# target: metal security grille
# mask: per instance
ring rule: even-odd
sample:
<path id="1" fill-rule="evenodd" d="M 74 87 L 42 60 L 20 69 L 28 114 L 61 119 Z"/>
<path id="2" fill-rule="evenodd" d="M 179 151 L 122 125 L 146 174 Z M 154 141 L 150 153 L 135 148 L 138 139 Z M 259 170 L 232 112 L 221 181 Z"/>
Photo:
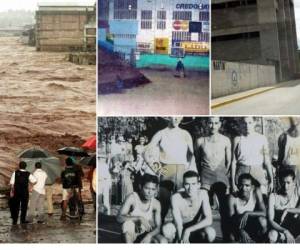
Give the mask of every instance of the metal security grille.
<path id="1" fill-rule="evenodd" d="M 166 11 L 158 11 L 157 14 L 157 29 L 164 30 L 166 29 Z"/>
<path id="2" fill-rule="evenodd" d="M 209 12 L 205 11 L 200 11 L 199 14 L 199 21 L 209 21 Z"/>
<path id="3" fill-rule="evenodd" d="M 172 34 L 172 40 L 179 41 L 191 41 L 191 34 L 189 32 L 179 31 L 173 31 Z"/>
<path id="4" fill-rule="evenodd" d="M 173 20 L 192 20 L 192 12 L 190 11 L 174 11 L 173 14 Z"/>
<path id="5" fill-rule="evenodd" d="M 141 13 L 141 29 L 152 29 L 152 11 L 150 10 L 142 10 Z"/>
<path id="6" fill-rule="evenodd" d="M 114 0 L 114 19 L 137 19 L 137 0 Z"/>
<path id="7" fill-rule="evenodd" d="M 209 33 L 199 33 L 199 37 L 198 41 L 203 42 L 209 42 Z"/>

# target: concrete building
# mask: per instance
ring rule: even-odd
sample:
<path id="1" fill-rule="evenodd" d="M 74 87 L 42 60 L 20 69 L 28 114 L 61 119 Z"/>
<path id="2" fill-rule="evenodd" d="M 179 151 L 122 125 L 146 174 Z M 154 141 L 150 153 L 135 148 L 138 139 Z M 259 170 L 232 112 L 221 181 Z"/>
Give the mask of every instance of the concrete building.
<path id="1" fill-rule="evenodd" d="M 125 53 L 125 57 L 129 58 L 133 52 L 136 53 L 138 60 L 142 54 L 170 55 L 181 57 L 185 55 L 197 55 L 209 52 L 209 0 L 109 0 L 99 0 L 98 10 L 99 8 L 99 34 L 98 41 L 99 45 L 115 52 Z"/>
<path id="2" fill-rule="evenodd" d="M 61 4 L 55 3 L 53 4 L 48 3 L 44 4 L 39 4 L 38 9 L 36 12 L 36 48 L 40 51 L 56 51 L 95 50 L 96 42 L 96 10 L 95 6 L 89 6 L 74 4 Z"/>
<path id="3" fill-rule="evenodd" d="M 276 75 L 277 81 L 283 81 L 293 78 L 299 71 L 299 63 L 297 55 L 297 44 L 295 20 L 294 7 L 294 0 L 212 0 L 212 59 L 265 65 L 274 65 L 276 70 Z"/>

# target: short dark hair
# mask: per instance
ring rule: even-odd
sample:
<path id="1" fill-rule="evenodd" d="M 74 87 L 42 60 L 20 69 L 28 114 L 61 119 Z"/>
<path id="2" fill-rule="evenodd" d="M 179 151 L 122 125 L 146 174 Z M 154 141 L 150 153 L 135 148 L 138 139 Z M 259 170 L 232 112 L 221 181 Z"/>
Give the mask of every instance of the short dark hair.
<path id="1" fill-rule="evenodd" d="M 254 185 L 254 181 L 252 175 L 247 173 L 243 173 L 245 174 L 241 174 L 238 178 L 238 184 L 239 186 L 242 182 L 242 181 L 246 179 L 246 180 L 250 180 L 252 185 L 253 183 Z"/>
<path id="2" fill-rule="evenodd" d="M 200 179 L 199 174 L 197 172 L 189 170 L 190 171 L 185 172 L 183 176 L 183 180 L 187 179 L 185 178 L 189 178 L 196 177 L 199 181 Z"/>
<path id="3" fill-rule="evenodd" d="M 155 184 L 158 185 L 159 183 L 158 177 L 153 175 L 148 174 L 144 174 L 141 179 L 141 187 L 144 187 L 145 184 L 150 182 Z"/>
<path id="4" fill-rule="evenodd" d="M 19 168 L 21 169 L 25 169 L 27 166 L 26 162 L 22 161 L 19 163 Z"/>
<path id="5" fill-rule="evenodd" d="M 74 163 L 73 159 L 70 157 L 68 157 L 65 161 L 66 165 L 68 166 L 72 166 Z"/>
<path id="6" fill-rule="evenodd" d="M 295 179 L 295 175 L 296 177 L 294 170 L 290 169 L 286 169 L 279 172 L 279 178 L 280 182 L 282 182 L 284 178 L 289 177 L 287 176 L 291 176 L 294 181 Z"/>
<path id="7" fill-rule="evenodd" d="M 35 168 L 39 169 L 43 167 L 42 166 L 41 162 L 36 162 L 35 164 Z"/>

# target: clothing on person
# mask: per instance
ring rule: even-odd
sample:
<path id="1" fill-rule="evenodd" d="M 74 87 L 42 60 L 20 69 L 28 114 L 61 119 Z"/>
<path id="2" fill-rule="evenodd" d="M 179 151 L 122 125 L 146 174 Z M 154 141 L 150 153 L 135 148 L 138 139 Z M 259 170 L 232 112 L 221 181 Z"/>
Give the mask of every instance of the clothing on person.
<path id="1" fill-rule="evenodd" d="M 29 197 L 29 181 L 30 183 L 34 183 L 36 182 L 36 178 L 31 174 L 27 171 L 23 169 L 19 169 L 21 170 L 16 170 L 12 175 L 10 181 L 10 183 L 13 187 L 13 195 L 11 203 L 12 206 L 11 209 L 13 224 L 17 224 L 20 209 L 21 207 L 21 215 L 20 217 L 21 223 L 26 223 L 26 218 L 28 205 Z"/>
<path id="2" fill-rule="evenodd" d="M 155 221 L 153 210 L 153 206 L 154 198 L 150 201 L 149 208 L 148 206 L 147 210 L 142 210 L 143 204 L 139 196 L 135 191 L 133 194 L 134 199 L 134 203 L 133 210 L 128 214 L 131 216 L 137 217 L 141 217 L 148 221 L 151 225 L 155 225 L 154 221 Z M 144 227 L 139 221 L 135 222 L 134 221 L 129 219 L 124 222 L 122 226 L 122 233 L 125 234 L 129 235 L 132 241 L 136 243 L 139 242 L 145 237 L 148 232 Z"/>
<path id="3" fill-rule="evenodd" d="M 52 215 L 54 211 L 53 204 L 53 189 L 52 185 L 47 185 L 45 186 L 46 194 L 47 206 L 49 216 L 50 215 Z"/>
<path id="4" fill-rule="evenodd" d="M 28 220 L 30 222 L 32 222 L 35 214 L 35 211 L 37 211 L 38 218 L 38 222 L 40 222 L 44 221 L 44 213 L 45 193 L 46 193 L 45 188 L 46 181 L 48 177 L 45 171 L 41 169 L 36 169 L 33 175 L 36 179 L 36 183 L 34 184 L 29 205 Z"/>

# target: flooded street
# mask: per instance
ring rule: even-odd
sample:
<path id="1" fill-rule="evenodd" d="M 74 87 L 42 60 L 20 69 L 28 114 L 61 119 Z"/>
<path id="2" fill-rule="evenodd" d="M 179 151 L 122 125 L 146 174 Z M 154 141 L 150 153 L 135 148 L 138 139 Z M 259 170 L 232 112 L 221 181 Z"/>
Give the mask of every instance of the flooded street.
<path id="1" fill-rule="evenodd" d="M 35 146 L 39 146 L 49 151 L 55 156 L 58 148 L 65 146 L 80 146 L 95 130 L 96 115 L 95 111 L 96 87 L 95 82 L 96 66 L 76 65 L 67 61 L 67 53 L 37 52 L 34 47 L 23 45 L 18 37 L 0 37 L 0 136 L 0 188 L 6 188 L 12 172 L 16 167 L 19 160 L 16 155 L 23 149 Z"/>
<path id="2" fill-rule="evenodd" d="M 85 214 L 82 220 L 79 224 L 78 220 L 74 220 L 60 221 L 61 211 L 58 204 L 55 207 L 53 216 L 47 218 L 47 222 L 44 224 L 34 224 L 16 225 L 12 226 L 9 211 L 8 209 L 0 210 L 1 215 L 0 232 L 0 243 L 96 243 L 96 228 L 95 224 L 96 218 L 96 214 L 91 204 L 85 204 Z"/>
<path id="3" fill-rule="evenodd" d="M 174 72 L 170 70 L 159 71 L 159 70 L 144 69 L 140 72 L 152 82 L 132 89 L 127 89 L 122 93 L 115 94 L 99 95 L 98 110 L 98 114 L 105 116 L 132 115 L 155 115 L 164 116 L 172 114 L 175 115 L 209 115 L 209 75 L 205 72 L 187 72 L 187 78 L 178 78 L 174 77 Z"/>

